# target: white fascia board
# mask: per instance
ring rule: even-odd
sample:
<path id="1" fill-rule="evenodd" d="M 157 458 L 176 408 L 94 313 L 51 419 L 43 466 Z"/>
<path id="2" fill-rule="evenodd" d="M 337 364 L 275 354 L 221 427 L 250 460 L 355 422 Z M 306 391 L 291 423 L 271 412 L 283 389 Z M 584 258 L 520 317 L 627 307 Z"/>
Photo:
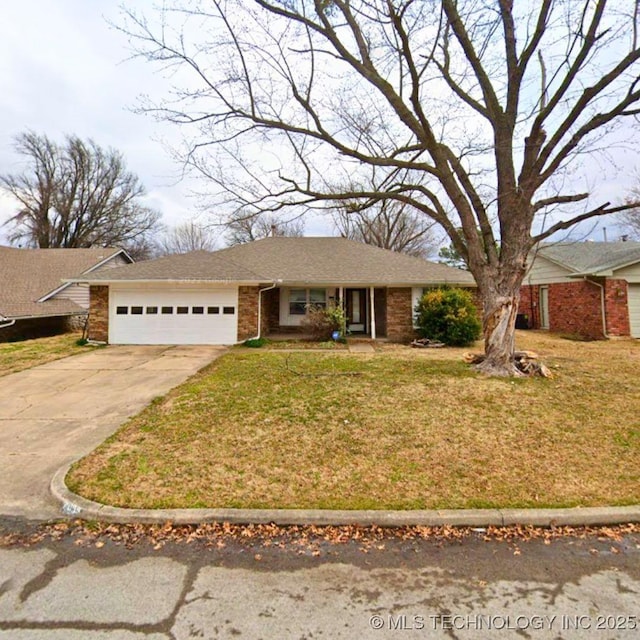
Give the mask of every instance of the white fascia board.
<path id="1" fill-rule="evenodd" d="M 84 270 L 83 274 L 90 273 L 103 266 L 111 260 L 120 255 L 124 256 L 128 259 L 130 263 L 133 263 L 134 261 L 124 249 L 120 249 L 115 252 L 101 261 L 97 263 L 85 271 Z"/>
<path id="2" fill-rule="evenodd" d="M 191 284 L 189 285 L 198 284 L 204 285 L 211 284 L 223 284 L 231 286 L 258 286 L 269 281 L 261 280 L 244 281 L 232 280 L 198 279 L 131 279 L 125 280 L 121 279 L 109 280 L 105 279 L 93 280 L 90 278 L 77 278 L 64 281 L 70 284 L 86 284 L 98 286 L 102 286 L 124 284 Z"/>

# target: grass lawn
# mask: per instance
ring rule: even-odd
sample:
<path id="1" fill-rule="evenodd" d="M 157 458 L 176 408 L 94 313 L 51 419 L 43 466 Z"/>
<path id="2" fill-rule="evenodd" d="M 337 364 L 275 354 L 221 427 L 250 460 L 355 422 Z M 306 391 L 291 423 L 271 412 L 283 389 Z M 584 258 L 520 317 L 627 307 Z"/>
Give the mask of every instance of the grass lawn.
<path id="1" fill-rule="evenodd" d="M 67 481 L 70 488 L 83 496 L 114 505 L 130 507 L 210 507 L 378 509 L 625 505 L 640 502 L 640 343 L 635 341 L 575 342 L 532 332 L 519 332 L 518 347 L 537 350 L 555 373 L 554 379 L 505 380 L 482 377 L 461 361 L 463 349 L 417 350 L 392 345 L 375 354 L 323 353 L 287 353 L 259 350 L 232 351 L 136 416 L 97 450 L 74 467 Z"/>
<path id="2" fill-rule="evenodd" d="M 0 343 L 0 377 L 12 373 L 85 351 L 90 347 L 75 344 L 81 337 L 81 333 L 67 333 L 62 335 L 8 343 Z"/>

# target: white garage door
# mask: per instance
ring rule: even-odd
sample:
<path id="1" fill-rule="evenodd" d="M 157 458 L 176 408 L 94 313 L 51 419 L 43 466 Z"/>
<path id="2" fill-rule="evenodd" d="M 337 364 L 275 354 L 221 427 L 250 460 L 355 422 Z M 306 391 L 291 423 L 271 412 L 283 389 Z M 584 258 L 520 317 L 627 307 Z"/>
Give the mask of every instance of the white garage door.
<path id="1" fill-rule="evenodd" d="M 631 335 L 636 338 L 640 338 L 640 284 L 628 284 L 628 301 Z"/>
<path id="2" fill-rule="evenodd" d="M 238 297 L 237 288 L 213 289 L 117 290 L 112 288 L 110 292 L 109 331 L 109 343 L 114 344 L 232 344 L 237 342 L 237 327 Z"/>

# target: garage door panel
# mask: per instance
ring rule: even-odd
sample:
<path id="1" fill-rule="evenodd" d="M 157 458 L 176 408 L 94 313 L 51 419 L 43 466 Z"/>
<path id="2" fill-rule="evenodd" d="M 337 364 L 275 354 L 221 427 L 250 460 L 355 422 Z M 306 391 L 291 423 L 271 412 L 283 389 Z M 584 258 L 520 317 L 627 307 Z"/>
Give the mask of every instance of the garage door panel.
<path id="1" fill-rule="evenodd" d="M 110 297 L 110 320 L 109 341 L 114 344 L 232 344 L 237 342 L 237 308 L 238 298 L 237 289 L 177 290 L 150 290 L 142 291 L 128 290 L 112 291 Z"/>

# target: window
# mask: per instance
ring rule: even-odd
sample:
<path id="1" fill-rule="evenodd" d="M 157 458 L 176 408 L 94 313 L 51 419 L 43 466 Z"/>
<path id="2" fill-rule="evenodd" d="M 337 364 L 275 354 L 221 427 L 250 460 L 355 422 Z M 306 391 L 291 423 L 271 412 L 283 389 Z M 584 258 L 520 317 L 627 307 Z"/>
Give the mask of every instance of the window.
<path id="1" fill-rule="evenodd" d="M 309 305 L 316 307 L 326 308 L 326 289 L 309 289 Z"/>
<path id="2" fill-rule="evenodd" d="M 229 315 L 233 315 L 235 312 L 235 307 L 230 306 L 227 306 L 223 307 L 223 314 Z"/>
<path id="3" fill-rule="evenodd" d="M 119 315 L 124 315 L 128 314 L 128 307 L 126 306 L 117 306 L 116 310 L 116 314 Z"/>
<path id="4" fill-rule="evenodd" d="M 291 289 L 289 292 L 289 315 L 306 315 L 307 311 L 309 307 L 315 307 L 326 308 L 327 301 L 326 296 L 326 289 Z"/>
<path id="5" fill-rule="evenodd" d="M 219 314 L 220 312 L 220 308 L 217 306 L 211 306 L 207 307 L 207 313 L 210 314 Z"/>
<path id="6" fill-rule="evenodd" d="M 158 307 L 156 306 L 150 306 L 146 308 L 146 313 L 150 315 L 157 314 L 158 312 Z"/>
<path id="7" fill-rule="evenodd" d="M 163 306 L 161 309 L 162 314 L 173 314 L 173 307 L 171 306 Z"/>
<path id="8" fill-rule="evenodd" d="M 131 309 L 131 314 L 136 315 L 142 315 L 143 311 L 143 307 L 141 306 L 132 306 Z"/>
<path id="9" fill-rule="evenodd" d="M 193 307 L 192 308 L 192 314 L 200 315 L 204 313 L 204 308 L 201 306 L 195 306 Z"/>
<path id="10" fill-rule="evenodd" d="M 289 292 L 289 311 L 290 315 L 305 315 L 307 306 L 307 289 L 291 289 Z"/>
<path id="11" fill-rule="evenodd" d="M 189 308 L 186 306 L 178 306 L 177 309 L 177 314 L 188 314 L 188 312 Z"/>

